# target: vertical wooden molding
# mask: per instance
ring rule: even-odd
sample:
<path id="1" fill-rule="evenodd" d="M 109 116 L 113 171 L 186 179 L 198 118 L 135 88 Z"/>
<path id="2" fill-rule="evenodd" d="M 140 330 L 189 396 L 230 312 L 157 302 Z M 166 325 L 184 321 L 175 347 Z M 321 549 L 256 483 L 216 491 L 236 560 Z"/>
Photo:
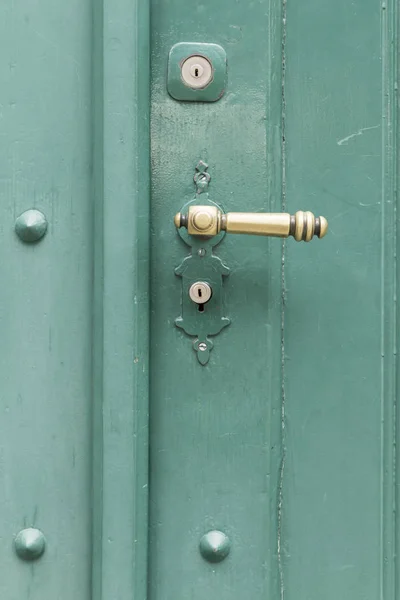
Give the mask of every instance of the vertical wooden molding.
<path id="1" fill-rule="evenodd" d="M 282 534 L 284 507 L 284 474 L 286 455 L 284 430 L 285 420 L 284 358 L 284 247 L 284 242 L 273 243 L 278 240 L 269 240 L 269 260 L 272 266 L 269 271 L 269 288 L 277 303 L 280 296 L 280 322 L 277 321 L 276 308 L 268 307 L 268 323 L 275 324 L 270 331 L 270 344 L 276 351 L 271 350 L 269 355 L 271 374 L 270 388 L 266 397 L 269 401 L 270 410 L 268 419 L 270 424 L 269 434 L 271 451 L 269 468 L 271 473 L 268 511 L 270 516 L 270 536 L 271 540 L 268 559 L 270 572 L 268 576 L 270 597 L 282 598 L 284 593 L 284 563 L 282 555 Z M 285 118 L 284 76 L 285 56 L 285 20 L 286 2 L 268 2 L 270 21 L 268 36 L 269 43 L 268 90 L 266 109 L 267 164 L 269 211 L 274 212 L 282 212 L 285 208 L 285 151 L 284 140 Z"/>
<path id="2" fill-rule="evenodd" d="M 147 596 L 148 466 L 149 292 L 149 209 L 150 201 L 149 170 L 149 78 L 150 74 L 149 29 L 149 0 L 93 0 L 93 127 L 92 132 L 93 148 L 94 280 L 93 315 L 93 545 L 92 600 L 144 600 Z"/>
<path id="3" fill-rule="evenodd" d="M 398 505 L 397 483 L 399 474 L 398 460 L 396 460 L 396 449 L 398 441 L 398 411 L 396 407 L 398 388 L 398 373 L 397 356 L 398 352 L 397 299 L 397 268 L 398 242 L 396 217 L 397 207 L 398 164 L 397 149 L 398 138 L 397 123 L 398 101 L 397 97 L 398 57 L 398 8 L 396 0 L 390 0 L 382 5 L 381 55 L 382 59 L 382 169 L 381 270 L 381 419 L 382 426 L 381 435 L 381 480 L 382 484 L 381 501 L 381 579 L 380 599 L 395 600 L 398 596 L 399 565 L 397 556 L 398 538 L 399 534 L 397 513 Z"/>

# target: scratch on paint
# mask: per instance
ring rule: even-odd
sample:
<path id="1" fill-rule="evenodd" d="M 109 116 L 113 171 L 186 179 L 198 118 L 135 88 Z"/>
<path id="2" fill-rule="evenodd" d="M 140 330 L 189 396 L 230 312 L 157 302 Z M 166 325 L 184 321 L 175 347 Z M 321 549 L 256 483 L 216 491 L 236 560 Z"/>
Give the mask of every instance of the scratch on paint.
<path id="1" fill-rule="evenodd" d="M 356 132 L 349 135 L 337 141 L 337 145 L 341 146 L 345 144 L 346 142 L 355 137 L 363 135 L 364 132 L 370 130 L 376 129 L 380 127 L 380 124 L 374 126 L 366 127 L 360 129 Z"/>

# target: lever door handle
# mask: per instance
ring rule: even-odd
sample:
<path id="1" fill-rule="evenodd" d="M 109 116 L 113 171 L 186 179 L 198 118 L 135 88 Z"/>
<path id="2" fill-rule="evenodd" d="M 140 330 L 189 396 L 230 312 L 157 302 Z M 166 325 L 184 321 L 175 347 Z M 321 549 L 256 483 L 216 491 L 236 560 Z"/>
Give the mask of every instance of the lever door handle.
<path id="1" fill-rule="evenodd" d="M 284 238 L 292 236 L 298 241 L 309 241 L 314 237 L 323 238 L 327 232 L 329 222 L 322 216 L 316 217 L 310 212 L 297 211 L 294 216 L 287 213 L 223 213 L 217 207 L 208 205 L 202 206 L 190 206 L 187 214 L 178 213 L 175 217 L 174 221 L 177 228 L 186 227 L 190 235 L 209 237 L 215 236 L 221 232 L 267 236 Z"/>

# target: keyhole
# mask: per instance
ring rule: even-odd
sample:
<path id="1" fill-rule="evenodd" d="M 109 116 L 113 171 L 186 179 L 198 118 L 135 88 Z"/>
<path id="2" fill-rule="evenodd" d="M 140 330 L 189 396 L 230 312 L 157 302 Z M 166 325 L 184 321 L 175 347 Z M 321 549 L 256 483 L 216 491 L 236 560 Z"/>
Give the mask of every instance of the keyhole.
<path id="1" fill-rule="evenodd" d="M 198 311 L 200 312 L 204 312 L 204 304 L 202 303 L 201 302 L 198 306 Z M 202 299 L 202 289 L 200 288 L 198 288 L 197 293 L 200 300 Z"/>
<path id="2" fill-rule="evenodd" d="M 199 70 L 196 66 L 195 71 L 195 77 L 198 77 L 199 75 Z"/>

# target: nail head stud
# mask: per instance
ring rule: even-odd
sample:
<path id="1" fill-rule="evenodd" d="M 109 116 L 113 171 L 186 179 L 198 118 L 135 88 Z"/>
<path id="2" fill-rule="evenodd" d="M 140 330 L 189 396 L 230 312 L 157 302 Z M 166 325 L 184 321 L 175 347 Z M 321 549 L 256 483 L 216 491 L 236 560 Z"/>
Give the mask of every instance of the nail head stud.
<path id="1" fill-rule="evenodd" d="M 45 549 L 46 541 L 43 533 L 39 529 L 33 528 L 27 528 L 20 531 L 15 538 L 15 549 L 17 554 L 21 559 L 26 561 L 35 560 L 41 557 Z"/>
<path id="2" fill-rule="evenodd" d="M 24 242 L 31 243 L 39 241 L 46 233 L 48 224 L 45 216 L 41 211 L 34 209 L 29 209 L 23 213 L 16 219 L 15 230 L 19 238 Z"/>
<path id="3" fill-rule="evenodd" d="M 229 555 L 231 546 L 229 538 L 222 531 L 214 530 L 210 531 L 201 538 L 199 548 L 200 546 L 200 553 L 208 562 L 217 563 L 223 560 Z"/>

